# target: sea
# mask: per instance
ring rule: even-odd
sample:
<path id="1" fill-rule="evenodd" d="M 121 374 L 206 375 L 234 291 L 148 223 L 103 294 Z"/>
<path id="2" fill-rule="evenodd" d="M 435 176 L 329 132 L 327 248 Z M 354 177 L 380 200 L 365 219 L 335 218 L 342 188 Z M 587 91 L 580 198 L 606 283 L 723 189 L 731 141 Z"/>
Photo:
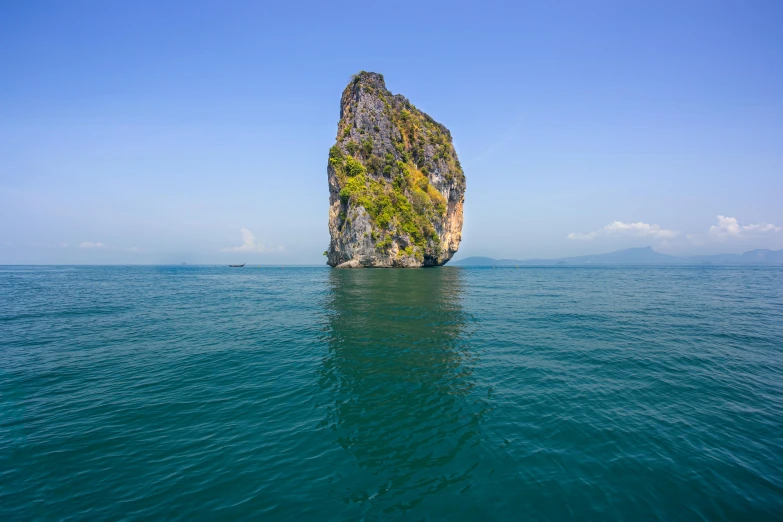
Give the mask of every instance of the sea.
<path id="1" fill-rule="evenodd" d="M 0 266 L 0 520 L 662 520 L 783 520 L 783 267 L 538 267 L 333 270 L 325 267 L 79 266 Z"/>

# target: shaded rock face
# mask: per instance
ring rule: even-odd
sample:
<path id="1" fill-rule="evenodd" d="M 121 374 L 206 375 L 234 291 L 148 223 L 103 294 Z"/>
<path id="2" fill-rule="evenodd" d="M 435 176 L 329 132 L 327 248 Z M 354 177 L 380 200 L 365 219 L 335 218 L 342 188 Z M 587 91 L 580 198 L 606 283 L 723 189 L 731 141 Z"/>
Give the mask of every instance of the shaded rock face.
<path id="1" fill-rule="evenodd" d="M 343 92 L 336 144 L 329 150 L 328 177 L 330 196 L 329 225 L 331 240 L 327 255 L 327 264 L 339 268 L 382 267 L 415 267 L 443 265 L 454 255 L 460 243 L 466 182 L 447 128 L 417 109 L 404 96 L 391 94 L 386 88 L 382 74 L 362 72 L 355 76 Z"/>

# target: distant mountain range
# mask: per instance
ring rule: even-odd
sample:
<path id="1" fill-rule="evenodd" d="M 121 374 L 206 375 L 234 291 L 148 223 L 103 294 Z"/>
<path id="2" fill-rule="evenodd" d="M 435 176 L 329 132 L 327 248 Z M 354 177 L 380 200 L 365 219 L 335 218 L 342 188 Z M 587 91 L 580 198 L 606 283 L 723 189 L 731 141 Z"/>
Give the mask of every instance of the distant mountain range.
<path id="1" fill-rule="evenodd" d="M 779 250 L 759 249 L 745 252 L 741 254 L 726 254 L 691 256 L 674 256 L 660 253 L 655 251 L 650 247 L 632 248 L 603 254 L 581 256 L 556 259 L 530 259 L 524 260 L 502 259 L 496 259 L 485 257 L 470 257 L 450 263 L 454 266 L 499 266 L 534 265 L 538 266 L 547 265 L 783 265 L 783 249 Z"/>

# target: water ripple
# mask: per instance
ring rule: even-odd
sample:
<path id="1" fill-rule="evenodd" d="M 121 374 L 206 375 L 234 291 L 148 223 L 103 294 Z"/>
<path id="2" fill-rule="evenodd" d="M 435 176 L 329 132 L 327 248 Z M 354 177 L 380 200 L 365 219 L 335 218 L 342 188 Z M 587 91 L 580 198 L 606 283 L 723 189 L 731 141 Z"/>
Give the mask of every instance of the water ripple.
<path id="1" fill-rule="evenodd" d="M 0 520 L 229 519 L 529 519 L 776 520 L 783 511 L 783 274 L 780 268 L 671 267 L 384 270 L 344 271 L 299 268 L 230 270 L 217 267 L 0 267 Z"/>

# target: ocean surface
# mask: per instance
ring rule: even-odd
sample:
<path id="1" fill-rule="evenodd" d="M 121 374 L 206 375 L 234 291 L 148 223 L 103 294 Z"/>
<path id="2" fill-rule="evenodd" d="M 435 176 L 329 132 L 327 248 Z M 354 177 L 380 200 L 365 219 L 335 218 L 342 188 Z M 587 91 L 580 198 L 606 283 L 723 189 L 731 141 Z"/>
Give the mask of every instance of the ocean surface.
<path id="1" fill-rule="evenodd" d="M 0 520 L 569 520 L 783 520 L 783 268 L 657 267 L 440 268 L 416 270 L 332 270 L 327 268 L 183 267 L 0 267 Z"/>

